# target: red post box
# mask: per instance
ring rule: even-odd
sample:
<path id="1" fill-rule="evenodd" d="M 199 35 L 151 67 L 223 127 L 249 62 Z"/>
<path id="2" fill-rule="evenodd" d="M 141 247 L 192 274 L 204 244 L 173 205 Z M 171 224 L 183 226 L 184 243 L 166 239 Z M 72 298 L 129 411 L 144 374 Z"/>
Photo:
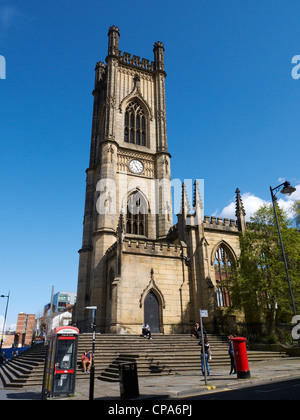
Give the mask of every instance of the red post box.
<path id="1" fill-rule="evenodd" d="M 243 337 L 236 337 L 232 339 L 234 351 L 235 361 L 237 373 L 237 377 L 240 379 L 246 379 L 251 377 L 250 372 L 248 361 L 247 353 L 246 344 L 247 339 Z"/>

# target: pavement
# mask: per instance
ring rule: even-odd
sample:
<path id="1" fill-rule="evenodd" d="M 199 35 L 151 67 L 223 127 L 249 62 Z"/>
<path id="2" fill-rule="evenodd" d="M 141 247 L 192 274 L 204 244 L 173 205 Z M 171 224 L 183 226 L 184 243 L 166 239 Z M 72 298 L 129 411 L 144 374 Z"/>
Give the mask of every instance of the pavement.
<path id="1" fill-rule="evenodd" d="M 247 379 L 237 379 L 237 375 L 229 375 L 230 363 L 227 368 L 221 367 L 211 367 L 211 371 L 206 384 L 200 368 L 192 374 L 185 374 L 158 376 L 139 378 L 139 396 L 130 400 L 176 400 L 202 394 L 209 394 L 223 390 L 234 389 L 295 378 L 300 378 L 300 358 L 288 357 L 281 359 L 276 359 L 260 362 L 254 362 L 249 364 L 251 378 Z M 95 378 L 94 395 L 94 400 L 121 400 L 120 390 L 120 386 L 119 382 L 107 382 L 101 381 Z M 0 389 L 0 399 L 15 400 L 36 400 L 41 399 L 41 390 L 38 388 L 32 390 L 22 389 Z M 74 396 L 55 397 L 54 400 L 89 400 L 90 373 L 87 373 L 86 379 L 81 379 L 77 381 Z"/>

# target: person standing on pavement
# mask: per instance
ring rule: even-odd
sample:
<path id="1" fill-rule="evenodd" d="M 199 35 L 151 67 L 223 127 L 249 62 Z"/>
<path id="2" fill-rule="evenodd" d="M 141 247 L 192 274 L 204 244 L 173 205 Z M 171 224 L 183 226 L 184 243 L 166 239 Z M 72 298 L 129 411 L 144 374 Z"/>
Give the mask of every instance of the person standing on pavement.
<path id="1" fill-rule="evenodd" d="M 233 337 L 234 336 L 230 335 L 228 337 L 229 342 L 228 343 L 228 353 L 230 357 L 231 365 L 231 369 L 229 375 L 236 374 L 236 368 L 234 354 L 233 344 L 232 341 Z"/>
<path id="2" fill-rule="evenodd" d="M 207 338 L 205 338 L 204 341 L 204 350 L 205 354 L 203 356 L 203 350 L 202 341 L 200 340 L 198 344 L 199 345 L 201 346 L 201 364 L 202 374 L 205 375 L 205 367 L 206 365 L 206 370 L 208 377 L 210 374 L 209 364 L 210 352 L 210 345 Z M 204 364 L 205 362 L 205 366 Z"/>

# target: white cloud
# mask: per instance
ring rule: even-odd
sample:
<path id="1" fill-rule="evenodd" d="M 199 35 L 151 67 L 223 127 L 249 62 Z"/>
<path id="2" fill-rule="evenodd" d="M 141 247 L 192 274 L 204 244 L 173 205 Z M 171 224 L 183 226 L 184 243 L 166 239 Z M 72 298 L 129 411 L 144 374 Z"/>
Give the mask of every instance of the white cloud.
<path id="1" fill-rule="evenodd" d="M 16 326 L 18 325 L 14 323 L 12 324 L 11 324 L 7 326 L 7 330 L 11 331 L 12 332 L 16 331 Z"/>
<path id="2" fill-rule="evenodd" d="M 251 193 L 248 192 L 241 195 L 241 196 L 246 213 L 246 220 L 249 221 L 251 216 L 262 206 L 266 204 L 271 204 L 271 199 L 270 201 L 266 201 L 258 197 Z M 294 202 L 300 200 L 300 184 L 295 187 L 296 191 L 290 196 L 277 195 L 278 199 L 278 205 L 285 211 L 286 211 L 289 217 L 293 217 L 294 215 L 291 208 Z M 224 218 L 235 219 L 235 198 L 229 205 L 224 208 L 218 216 Z"/>
<path id="3" fill-rule="evenodd" d="M 245 193 L 241 195 L 241 196 L 246 213 L 246 219 L 249 220 L 252 215 L 262 206 L 266 204 L 267 204 L 267 202 L 258 197 L 250 193 Z M 236 204 L 234 199 L 228 206 L 227 206 L 222 210 L 219 217 L 223 218 L 234 219 L 236 218 L 235 214 L 236 208 Z"/>
<path id="4" fill-rule="evenodd" d="M 11 330 L 9 331 L 15 331 L 16 329 L 16 324 L 8 324 L 6 321 L 5 331 Z M 0 316 L 0 336 L 2 336 L 4 322 L 4 318 L 1 314 Z"/>

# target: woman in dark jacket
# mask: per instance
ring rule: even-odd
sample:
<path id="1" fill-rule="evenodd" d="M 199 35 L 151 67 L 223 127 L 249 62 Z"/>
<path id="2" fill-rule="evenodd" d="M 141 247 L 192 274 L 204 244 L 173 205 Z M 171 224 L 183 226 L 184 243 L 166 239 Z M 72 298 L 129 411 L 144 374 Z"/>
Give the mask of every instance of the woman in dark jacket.
<path id="1" fill-rule="evenodd" d="M 236 373 L 236 367 L 235 363 L 234 352 L 232 340 L 233 336 L 231 335 L 229 335 L 228 338 L 229 341 L 228 346 L 229 344 L 228 353 L 230 357 L 231 364 L 231 368 L 229 376 Z"/>

